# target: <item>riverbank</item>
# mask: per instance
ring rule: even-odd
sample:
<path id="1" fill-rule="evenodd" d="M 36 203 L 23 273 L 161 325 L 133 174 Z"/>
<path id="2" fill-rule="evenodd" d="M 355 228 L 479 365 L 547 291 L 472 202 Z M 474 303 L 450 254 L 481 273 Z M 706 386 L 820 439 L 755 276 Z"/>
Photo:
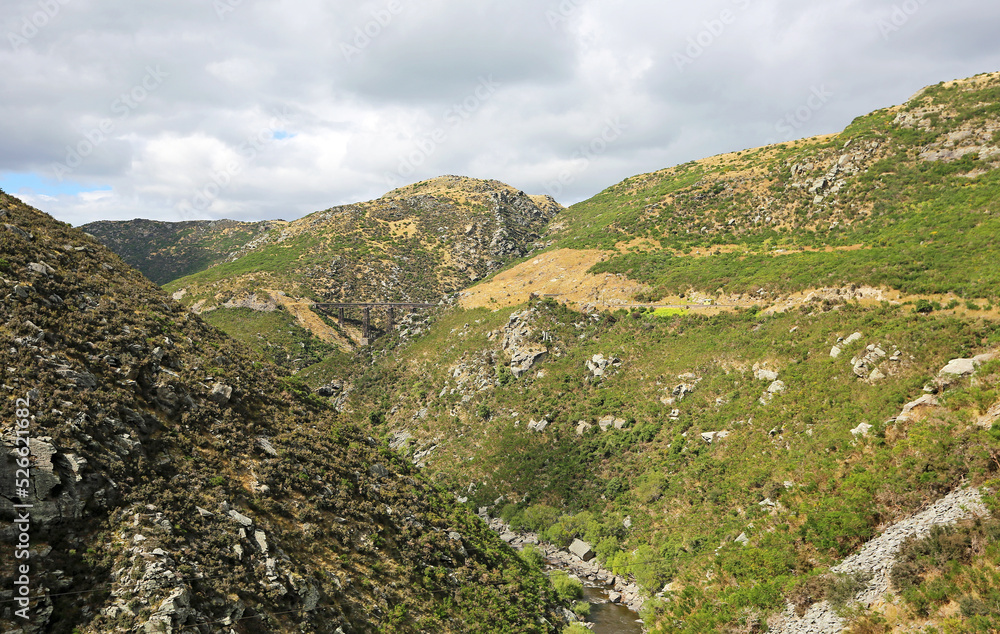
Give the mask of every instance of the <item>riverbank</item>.
<path id="1" fill-rule="evenodd" d="M 536 546 L 550 564 L 574 574 L 583 581 L 606 586 L 609 590 L 608 597 L 611 602 L 623 605 L 638 615 L 646 600 L 637 584 L 604 568 L 594 560 L 585 561 L 576 555 L 549 543 L 541 542 L 536 533 L 514 531 L 502 519 L 481 515 L 493 531 L 499 534 L 503 540 L 519 551 L 529 544 Z"/>

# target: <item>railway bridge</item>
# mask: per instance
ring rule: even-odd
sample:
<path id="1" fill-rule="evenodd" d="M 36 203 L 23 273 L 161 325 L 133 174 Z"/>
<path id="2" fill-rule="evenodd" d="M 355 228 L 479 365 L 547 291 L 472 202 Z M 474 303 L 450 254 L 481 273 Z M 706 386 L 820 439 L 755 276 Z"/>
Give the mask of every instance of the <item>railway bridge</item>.
<path id="1" fill-rule="evenodd" d="M 365 345 L 371 338 L 372 329 L 371 324 L 371 312 L 372 308 L 385 309 L 387 317 L 387 330 L 391 330 L 395 324 L 396 311 L 408 310 L 412 312 L 419 309 L 434 307 L 438 304 L 417 302 L 358 302 L 324 303 L 317 302 L 310 306 L 324 310 L 337 310 L 338 323 L 343 326 L 345 322 L 346 310 L 360 308 L 362 312 L 362 328 Z"/>

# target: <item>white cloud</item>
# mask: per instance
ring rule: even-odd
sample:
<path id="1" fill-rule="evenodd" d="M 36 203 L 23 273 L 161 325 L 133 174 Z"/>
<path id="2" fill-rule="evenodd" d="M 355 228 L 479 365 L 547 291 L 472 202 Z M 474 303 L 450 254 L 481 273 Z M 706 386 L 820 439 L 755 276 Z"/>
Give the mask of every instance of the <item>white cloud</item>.
<path id="1" fill-rule="evenodd" d="M 702 3 L 656 0 L 469 0 L 374 0 L 362 3 L 320 0 L 244 0 L 219 17 L 210 1 L 190 0 L 139 5 L 125 0 L 74 0 L 28 38 L 19 34 L 37 8 L 37 0 L 11 0 L 0 23 L 0 33 L 25 40 L 0 49 L 5 76 L 0 88 L 0 172 L 46 176 L 107 119 L 115 124 L 58 188 L 37 187 L 20 192 L 46 211 L 75 224 L 103 218 L 297 217 L 314 210 L 382 195 L 402 170 L 414 180 L 448 173 L 497 178 L 529 192 L 544 192 L 559 177 L 561 203 L 579 201 L 625 177 L 720 152 L 747 148 L 781 136 L 777 123 L 801 107 L 815 88 L 831 93 L 827 101 L 793 129 L 798 136 L 837 131 L 859 114 L 904 100 L 925 84 L 1000 69 L 1000 47 L 994 34 L 1000 6 L 978 0 L 919 3 L 900 20 L 896 0 L 711 0 Z M 602 144 L 608 121 L 621 121 L 622 133 Z M 143 90 L 151 67 L 165 74 L 155 89 Z M 476 103 L 476 88 L 491 78 L 497 89 Z M 124 108 L 122 98 L 144 94 L 144 99 Z M 689 56 L 690 63 L 678 66 L 677 54 Z"/>

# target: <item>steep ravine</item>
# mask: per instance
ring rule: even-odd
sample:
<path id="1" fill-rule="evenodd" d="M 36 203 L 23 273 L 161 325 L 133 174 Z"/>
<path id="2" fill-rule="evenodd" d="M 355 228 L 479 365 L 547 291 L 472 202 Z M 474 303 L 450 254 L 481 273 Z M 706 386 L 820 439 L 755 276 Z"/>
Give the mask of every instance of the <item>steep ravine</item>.
<path id="1" fill-rule="evenodd" d="M 554 545 L 540 541 L 539 536 L 534 532 L 515 531 L 501 519 L 491 517 L 481 512 L 480 517 L 489 524 L 490 528 L 515 549 L 520 550 L 529 545 L 535 545 L 545 558 L 547 571 L 564 570 L 580 579 L 585 587 L 585 600 L 592 604 L 590 623 L 595 634 L 639 634 L 646 631 L 638 614 L 642 608 L 645 600 L 638 585 L 600 566 L 595 560 L 585 561 L 576 555 Z"/>

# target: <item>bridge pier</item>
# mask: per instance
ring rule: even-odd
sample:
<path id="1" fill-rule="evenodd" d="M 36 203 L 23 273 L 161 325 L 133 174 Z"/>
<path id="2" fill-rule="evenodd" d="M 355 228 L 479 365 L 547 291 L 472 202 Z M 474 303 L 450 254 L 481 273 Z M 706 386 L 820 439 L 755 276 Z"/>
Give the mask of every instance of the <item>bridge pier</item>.
<path id="1" fill-rule="evenodd" d="M 424 308 L 431 308 L 438 304 L 413 302 L 368 302 L 346 303 L 312 303 L 312 308 L 329 309 L 337 308 L 339 323 L 342 327 L 346 325 L 346 318 L 345 311 L 349 308 L 361 308 L 363 312 L 362 319 L 362 345 L 368 345 L 372 337 L 373 331 L 371 320 L 371 308 L 386 308 L 387 330 L 390 331 L 394 329 L 396 322 L 396 308 L 412 311 Z"/>

